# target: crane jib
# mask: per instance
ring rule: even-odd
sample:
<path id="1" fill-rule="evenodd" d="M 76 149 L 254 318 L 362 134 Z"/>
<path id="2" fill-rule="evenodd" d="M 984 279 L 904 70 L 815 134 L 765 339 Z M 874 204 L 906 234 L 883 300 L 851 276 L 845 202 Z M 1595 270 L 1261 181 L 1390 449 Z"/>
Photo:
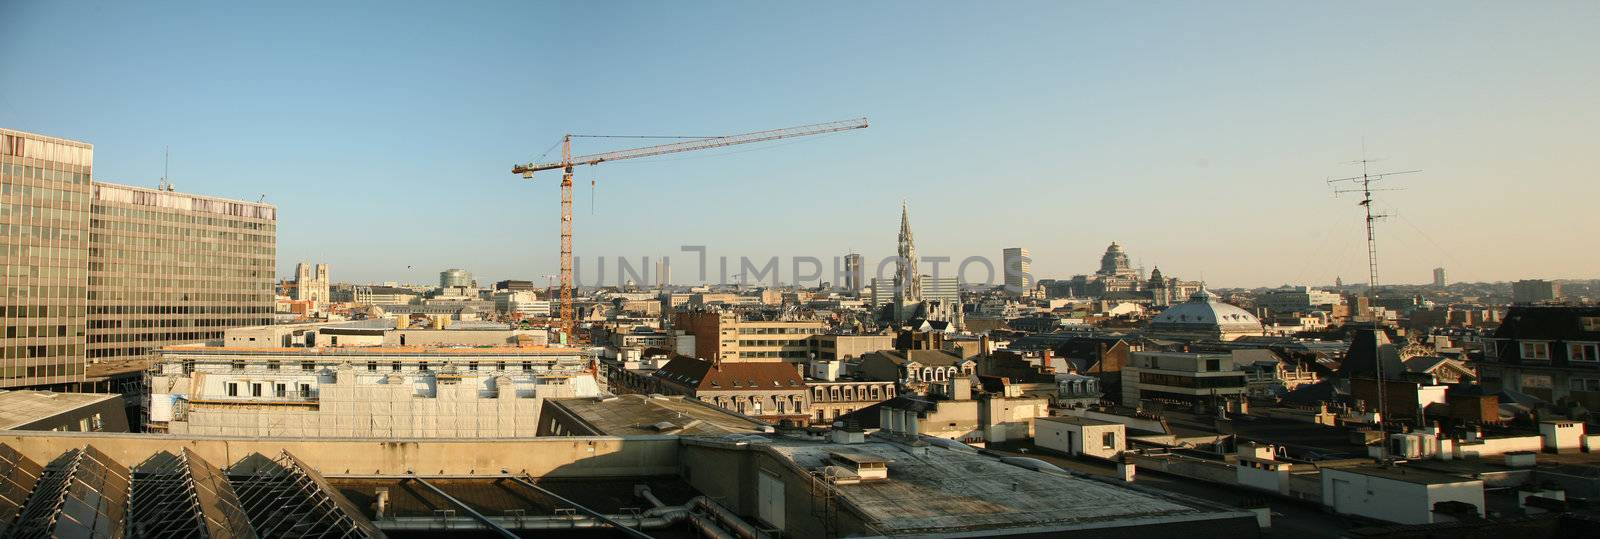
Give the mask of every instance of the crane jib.
<path id="1" fill-rule="evenodd" d="M 824 123 L 720 137 L 713 137 L 574 157 L 559 162 L 541 163 L 530 163 L 513 168 L 513 173 L 521 173 L 564 168 L 575 165 L 595 165 L 603 162 L 730 146 L 864 128 L 870 126 L 866 117 L 857 119 Z"/>

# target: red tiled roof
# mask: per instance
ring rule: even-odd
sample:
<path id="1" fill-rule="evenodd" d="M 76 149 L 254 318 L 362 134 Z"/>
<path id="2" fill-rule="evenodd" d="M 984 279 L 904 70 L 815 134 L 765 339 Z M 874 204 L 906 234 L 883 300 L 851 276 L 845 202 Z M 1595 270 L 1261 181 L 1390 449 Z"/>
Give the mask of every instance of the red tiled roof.
<path id="1" fill-rule="evenodd" d="M 701 391 L 752 389 L 805 389 L 804 381 L 794 366 L 787 362 L 775 361 L 753 362 L 724 362 L 719 366 L 715 366 L 710 362 L 685 356 L 680 356 L 673 359 L 654 374 Z"/>

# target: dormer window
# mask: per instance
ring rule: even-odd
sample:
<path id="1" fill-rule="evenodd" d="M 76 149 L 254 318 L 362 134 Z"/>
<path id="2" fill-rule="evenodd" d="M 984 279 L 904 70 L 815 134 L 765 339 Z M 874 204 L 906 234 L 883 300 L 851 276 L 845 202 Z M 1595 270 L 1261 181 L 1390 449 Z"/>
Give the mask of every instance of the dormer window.
<path id="1" fill-rule="evenodd" d="M 1568 360 L 1575 362 L 1600 362 L 1600 347 L 1597 343 L 1585 343 L 1575 342 L 1569 344 Z"/>
<path id="2" fill-rule="evenodd" d="M 1527 360 L 1546 360 L 1550 359 L 1549 350 L 1549 343 L 1545 341 L 1523 341 L 1520 343 L 1521 349 L 1521 358 Z"/>

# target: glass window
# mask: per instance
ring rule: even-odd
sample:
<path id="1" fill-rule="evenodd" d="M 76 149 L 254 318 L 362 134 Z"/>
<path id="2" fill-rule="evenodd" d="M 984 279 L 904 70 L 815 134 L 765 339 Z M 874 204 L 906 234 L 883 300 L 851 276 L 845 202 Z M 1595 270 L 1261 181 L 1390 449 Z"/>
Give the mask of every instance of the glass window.
<path id="1" fill-rule="evenodd" d="M 1569 361 L 1584 362 L 1593 362 L 1600 361 L 1600 350 L 1597 350 L 1597 343 L 1571 343 L 1569 346 Z"/>
<path id="2" fill-rule="evenodd" d="M 1522 359 L 1543 360 L 1549 359 L 1549 348 L 1547 342 L 1539 341 L 1523 341 L 1521 344 L 1521 353 Z"/>

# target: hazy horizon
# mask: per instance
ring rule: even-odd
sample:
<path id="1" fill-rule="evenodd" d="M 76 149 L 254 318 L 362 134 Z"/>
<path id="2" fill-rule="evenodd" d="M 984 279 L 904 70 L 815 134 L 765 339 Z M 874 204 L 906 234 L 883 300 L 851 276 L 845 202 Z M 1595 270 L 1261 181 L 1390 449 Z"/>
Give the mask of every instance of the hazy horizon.
<path id="1" fill-rule="evenodd" d="M 1221 288 L 1366 281 L 1361 210 L 1350 195 L 1335 197 L 1324 179 L 1360 174 L 1352 159 L 1384 158 L 1373 170 L 1424 170 L 1395 180 L 1376 205 L 1391 214 L 1378 232 L 1381 283 L 1424 284 L 1442 266 L 1452 282 L 1596 278 L 1600 252 L 1580 245 L 1595 230 L 1600 160 L 1600 3 L 1262 3 L 1135 5 L 1040 2 L 998 4 L 894 3 L 812 5 L 716 3 L 530 4 L 266 4 L 9 2 L 0 8 L 0 126 L 93 143 L 98 179 L 153 187 L 162 174 L 163 147 L 171 147 L 171 178 L 178 191 L 272 203 L 279 207 L 278 275 L 291 276 L 296 262 L 329 262 L 335 282 L 433 282 L 445 268 L 467 268 L 483 283 L 508 278 L 542 281 L 557 268 L 558 174 L 544 173 L 527 183 L 508 172 L 513 163 L 533 160 L 564 133 L 719 135 L 867 116 L 868 130 L 578 168 L 574 253 L 580 258 L 690 257 L 679 246 L 705 245 L 711 257 L 779 258 L 787 282 L 791 256 L 830 258 L 855 250 L 872 261 L 894 253 L 901 201 L 907 201 L 920 255 L 999 259 L 1003 247 L 1027 247 L 1038 279 L 1094 272 L 1107 243 L 1119 242 L 1138 266 Z M 580 141 L 576 154 L 649 144 L 651 140 Z M 693 280 L 676 263 L 674 283 Z"/>

